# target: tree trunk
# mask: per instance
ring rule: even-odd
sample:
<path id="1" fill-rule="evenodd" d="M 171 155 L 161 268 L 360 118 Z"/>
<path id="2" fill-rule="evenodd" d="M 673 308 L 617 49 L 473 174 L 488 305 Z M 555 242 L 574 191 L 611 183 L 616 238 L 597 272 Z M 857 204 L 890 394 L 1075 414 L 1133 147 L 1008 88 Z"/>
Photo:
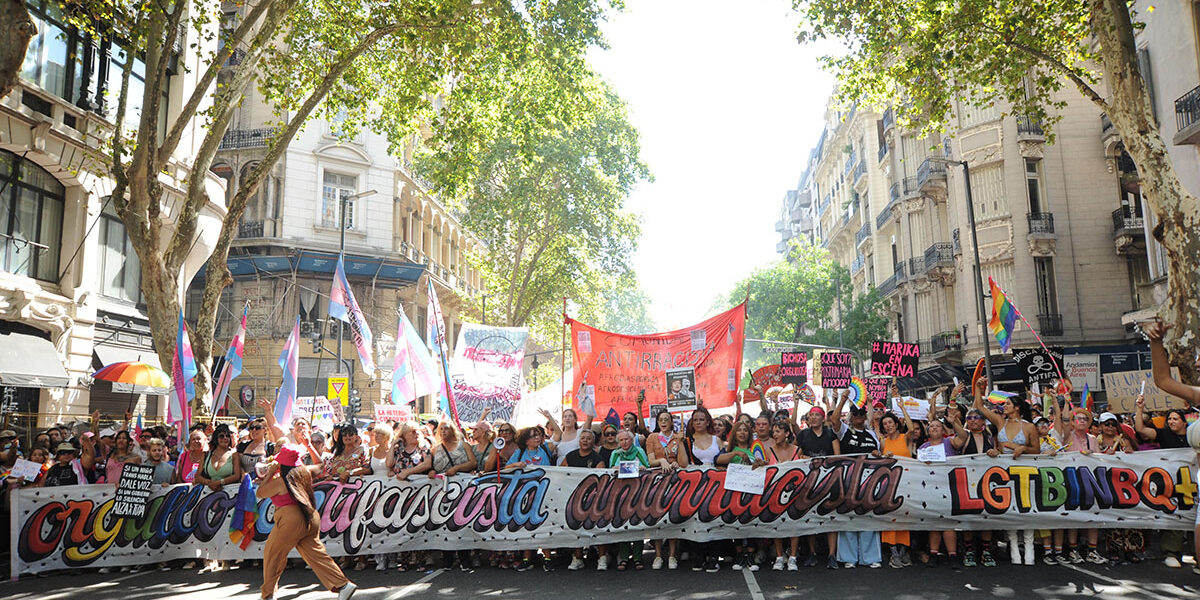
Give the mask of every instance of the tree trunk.
<path id="1" fill-rule="evenodd" d="M 1168 352 L 1186 381 L 1196 383 L 1197 377 L 1192 359 L 1200 338 L 1200 277 L 1194 263 L 1200 255 L 1200 202 L 1185 191 L 1177 176 L 1151 108 L 1151 102 L 1138 66 L 1131 18 L 1125 0 L 1090 0 L 1091 28 L 1097 37 L 1105 78 L 1112 96 L 1109 115 L 1137 169 L 1145 199 L 1159 222 L 1154 235 L 1166 250 L 1170 260 L 1168 267 L 1168 297 L 1162 315 L 1165 321 L 1174 325 L 1173 333 L 1166 341 Z"/>
<path id="2" fill-rule="evenodd" d="M 5 42 L 0 45 L 0 98 L 6 97 L 16 86 L 19 81 L 21 69 L 30 40 L 36 35 L 37 29 L 28 12 L 24 0 L 0 0 L 0 37 Z"/>

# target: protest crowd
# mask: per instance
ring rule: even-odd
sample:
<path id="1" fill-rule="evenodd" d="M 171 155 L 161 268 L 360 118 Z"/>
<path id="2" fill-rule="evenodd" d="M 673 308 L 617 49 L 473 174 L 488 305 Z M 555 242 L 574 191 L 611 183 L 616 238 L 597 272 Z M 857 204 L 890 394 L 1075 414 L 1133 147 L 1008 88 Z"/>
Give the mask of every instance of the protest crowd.
<path id="1" fill-rule="evenodd" d="M 553 465 L 577 469 L 610 469 L 634 460 L 640 469 L 676 470 L 704 464 L 720 468 L 736 463 L 756 467 L 821 456 L 861 454 L 915 458 L 922 450 L 940 446 L 946 456 L 984 454 L 990 457 L 1064 456 L 1068 453 L 1123 454 L 1161 448 L 1188 448 L 1188 410 L 1148 414 L 1140 397 L 1134 414 L 1093 413 L 1050 389 L 1006 397 L 1001 405 L 989 402 L 987 380 L 937 389 L 927 421 L 912 419 L 901 402 L 898 415 L 879 402 L 859 407 L 847 403 L 847 391 L 818 402 L 802 416 L 786 409 L 768 410 L 777 390 L 760 390 L 762 413 L 715 416 L 700 403 L 681 427 L 670 412 L 660 412 L 647 422 L 632 412 L 600 422 L 565 408 L 560 422 L 545 411 L 546 425 L 521 429 L 483 417 L 463 432 L 449 419 L 368 424 L 362 431 L 350 423 L 337 426 L 328 438 L 299 415 L 289 423 L 277 423 L 269 401 L 260 401 L 266 415 L 232 427 L 197 422 L 177 445 L 178 432 L 161 427 L 131 427 L 130 420 L 102 427 L 96 414 L 86 428 L 52 427 L 36 435 L 31 448 L 22 448 L 14 431 L 0 431 L 0 460 L 6 493 L 17 488 L 116 483 L 124 464 L 152 465 L 154 484 L 190 484 L 214 489 L 269 475 L 275 456 L 289 448 L 315 481 L 346 481 L 370 475 L 409 480 Z M 1011 565 L 1139 562 L 1152 558 L 1175 568 L 1192 548 L 1186 531 L 1091 529 L 988 531 L 882 531 L 825 533 L 801 538 L 745 539 L 701 543 L 671 538 L 575 549 L 418 551 L 341 558 L 342 569 L 500 568 L 521 571 L 556 568 L 612 570 L 675 569 L 716 572 L 723 568 L 793 570 L 823 565 L 830 569 L 927 566 L 959 569 Z M 1200 390 L 1173 380 L 1166 369 L 1161 326 L 1148 327 L 1157 385 L 1194 406 L 1200 402 Z M 223 561 L 160 563 L 159 568 L 229 569 Z M 12 473 L 18 457 L 41 465 L 31 481 Z"/>

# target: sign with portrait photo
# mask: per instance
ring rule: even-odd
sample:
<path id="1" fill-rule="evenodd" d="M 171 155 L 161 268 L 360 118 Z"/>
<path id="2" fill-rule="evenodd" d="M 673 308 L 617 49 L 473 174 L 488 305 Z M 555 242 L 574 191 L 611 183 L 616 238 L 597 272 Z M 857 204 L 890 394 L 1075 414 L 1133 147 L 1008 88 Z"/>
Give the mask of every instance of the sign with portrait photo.
<path id="1" fill-rule="evenodd" d="M 682 412 L 695 410 L 697 405 L 695 389 L 695 369 L 691 367 L 671 369 L 665 370 L 665 385 L 667 392 L 667 407 L 670 412 Z"/>

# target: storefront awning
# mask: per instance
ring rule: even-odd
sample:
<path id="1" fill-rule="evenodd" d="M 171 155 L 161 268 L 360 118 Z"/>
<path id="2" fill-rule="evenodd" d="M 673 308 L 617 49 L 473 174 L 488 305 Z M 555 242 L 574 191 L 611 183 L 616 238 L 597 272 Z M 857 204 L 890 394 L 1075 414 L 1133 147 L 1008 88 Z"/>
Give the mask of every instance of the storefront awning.
<path id="1" fill-rule="evenodd" d="M 49 340 L 32 335 L 19 333 L 0 333 L 0 385 L 13 387 L 36 388 L 63 388 L 69 385 L 70 379 L 62 364 L 54 346 Z"/>
<path id="2" fill-rule="evenodd" d="M 115 346 L 100 344 L 93 347 L 95 356 L 102 367 L 116 363 L 138 361 L 161 369 L 161 365 L 157 355 L 153 350 Z"/>

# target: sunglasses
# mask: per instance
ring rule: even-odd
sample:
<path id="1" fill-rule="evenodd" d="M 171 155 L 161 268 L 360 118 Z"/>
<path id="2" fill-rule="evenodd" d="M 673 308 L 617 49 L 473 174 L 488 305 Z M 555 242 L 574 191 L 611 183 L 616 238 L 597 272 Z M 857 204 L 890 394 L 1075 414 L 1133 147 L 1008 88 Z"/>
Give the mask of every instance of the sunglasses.
<path id="1" fill-rule="evenodd" d="M 603 433 L 603 436 L 608 437 L 612 436 L 616 436 L 618 434 L 615 432 L 607 432 Z"/>
<path id="2" fill-rule="evenodd" d="M 982 420 L 985 418 L 984 417 L 977 415 L 972 415 L 965 418 L 968 420 Z"/>
<path id="3" fill-rule="evenodd" d="M 499 433 L 504 434 L 514 434 L 514 430 L 505 428 L 506 429 L 501 429 L 500 428 Z"/>
<path id="4" fill-rule="evenodd" d="M 263 430 L 265 426 L 259 425 L 253 425 L 249 427 L 248 426 L 248 430 L 254 431 L 255 430 Z"/>

